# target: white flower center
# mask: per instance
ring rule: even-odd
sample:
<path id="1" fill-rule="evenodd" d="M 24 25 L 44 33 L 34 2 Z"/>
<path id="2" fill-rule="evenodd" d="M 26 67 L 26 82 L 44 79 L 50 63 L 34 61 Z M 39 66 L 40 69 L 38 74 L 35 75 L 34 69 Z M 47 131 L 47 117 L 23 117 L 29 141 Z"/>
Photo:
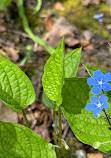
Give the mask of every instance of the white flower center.
<path id="1" fill-rule="evenodd" d="M 98 81 L 99 84 L 102 85 L 102 81 Z"/>
<path id="2" fill-rule="evenodd" d="M 97 107 L 101 107 L 102 106 L 100 102 L 99 104 L 98 102 Z"/>

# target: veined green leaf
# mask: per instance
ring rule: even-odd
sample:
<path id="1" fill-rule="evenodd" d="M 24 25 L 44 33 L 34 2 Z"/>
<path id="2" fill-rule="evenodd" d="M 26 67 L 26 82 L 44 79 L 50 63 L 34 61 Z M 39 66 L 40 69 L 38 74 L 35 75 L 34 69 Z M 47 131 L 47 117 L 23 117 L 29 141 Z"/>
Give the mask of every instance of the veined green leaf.
<path id="1" fill-rule="evenodd" d="M 2 57 L 0 57 L 0 99 L 8 106 L 12 109 L 20 113 L 22 113 L 22 109 L 29 105 L 33 103 L 35 99 L 35 92 L 33 87 L 32 84 L 29 79 L 24 73 L 24 72 L 11 62 L 6 59 Z"/>
<path id="2" fill-rule="evenodd" d="M 49 143 L 44 139 L 28 128 L 24 126 L 17 124 L 8 122 L 4 122 L 0 121 L 0 156 L 3 158 L 56 158 L 56 155 L 54 150 L 52 147 L 53 145 Z"/>
<path id="3" fill-rule="evenodd" d="M 65 74 L 65 78 L 75 77 L 78 67 L 80 60 L 81 52 L 81 48 L 77 48 L 79 49 L 76 49 L 70 52 L 65 55 L 64 68 Z M 43 90 L 42 100 L 45 105 L 52 108 L 56 107 L 56 103 L 52 100 L 50 99 L 49 98 L 45 93 Z"/>
<path id="4" fill-rule="evenodd" d="M 12 0 L 0 0 L 0 10 L 4 9 L 6 7 L 10 4 Z"/>
<path id="5" fill-rule="evenodd" d="M 97 70 L 99 70 L 104 74 L 106 74 L 106 72 L 100 68 L 94 66 L 90 66 L 84 65 L 84 66 L 88 72 L 90 76 L 93 76 L 93 72 Z"/>
<path id="6" fill-rule="evenodd" d="M 56 102 L 48 98 L 48 97 L 43 90 L 42 99 L 43 103 L 47 106 L 51 108 L 57 107 L 56 106 Z"/>
<path id="7" fill-rule="evenodd" d="M 81 52 L 81 48 L 76 48 L 78 49 L 75 49 L 72 51 L 66 54 L 65 57 L 64 67 L 65 73 L 65 78 L 69 78 L 77 76 L 76 75 L 77 70 L 80 62 Z"/>
<path id="8" fill-rule="evenodd" d="M 62 97 L 61 94 L 63 85 L 64 77 L 64 72 L 63 68 L 64 62 L 64 39 L 62 39 L 59 45 L 52 55 L 51 55 L 46 64 L 44 68 L 44 74 L 42 80 L 43 88 L 46 94 L 51 100 L 56 101 L 56 102 L 58 106 L 61 105 L 62 101 Z"/>
<path id="9" fill-rule="evenodd" d="M 98 141 L 100 145 L 99 147 L 98 145 L 98 149 L 104 152 L 111 153 L 111 142 L 107 143 L 102 143 L 105 142 L 111 141 L 111 130 L 108 128 L 110 127 L 107 120 L 103 117 L 102 116 L 100 117 L 94 118 L 92 110 L 90 113 L 85 107 L 88 102 L 89 104 L 89 100 L 92 94 L 90 94 L 90 88 L 87 84 L 87 79 L 83 78 L 71 78 L 65 80 L 65 84 L 63 87 L 63 95 L 62 93 L 63 99 L 62 108 L 63 112 L 69 123 L 75 135 L 78 139 L 84 143 L 88 144 L 95 147 L 95 145 Z M 103 113 L 100 115 L 104 115 Z"/>

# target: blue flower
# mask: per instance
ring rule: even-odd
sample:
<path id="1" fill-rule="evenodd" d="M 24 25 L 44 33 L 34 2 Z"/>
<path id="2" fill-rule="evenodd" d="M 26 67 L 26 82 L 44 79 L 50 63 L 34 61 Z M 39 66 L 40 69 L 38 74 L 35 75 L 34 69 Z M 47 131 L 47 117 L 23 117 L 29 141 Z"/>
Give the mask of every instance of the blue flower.
<path id="1" fill-rule="evenodd" d="M 104 15 L 105 14 L 101 13 L 99 14 L 95 14 L 93 17 L 96 19 L 102 18 Z"/>
<path id="2" fill-rule="evenodd" d="M 55 124 L 53 122 L 52 127 L 55 127 Z"/>
<path id="3" fill-rule="evenodd" d="M 86 109 L 89 111 L 93 111 L 94 118 L 95 117 L 97 117 L 99 112 L 100 113 L 101 113 L 103 108 L 105 108 L 107 111 L 109 109 L 108 105 L 110 104 L 106 102 L 109 98 L 104 94 L 102 95 L 98 96 L 100 97 L 92 96 L 90 99 L 91 103 L 89 103 L 86 105 Z"/>
<path id="4" fill-rule="evenodd" d="M 111 73 L 109 73 L 109 72 L 104 75 L 100 70 L 96 70 L 93 74 L 93 77 L 89 77 L 87 81 L 87 82 L 89 86 L 93 86 L 93 88 L 91 90 L 93 94 L 98 95 L 100 94 L 102 89 L 105 91 L 107 91 L 111 90 L 111 84 L 107 82 L 111 81 Z"/>
<path id="5" fill-rule="evenodd" d="M 100 17 L 99 22 L 102 23 L 103 21 L 102 17 L 101 19 Z"/>

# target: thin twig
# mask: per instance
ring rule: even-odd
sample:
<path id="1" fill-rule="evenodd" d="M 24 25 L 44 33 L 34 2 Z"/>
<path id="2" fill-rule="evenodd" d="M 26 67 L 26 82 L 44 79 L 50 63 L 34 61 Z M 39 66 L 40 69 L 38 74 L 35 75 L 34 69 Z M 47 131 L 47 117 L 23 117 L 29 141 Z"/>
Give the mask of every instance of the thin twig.
<path id="1" fill-rule="evenodd" d="M 104 107 L 102 111 L 106 114 L 105 115 L 107 120 L 110 126 L 111 129 L 111 123 L 107 114 L 106 113 L 105 109 Z"/>
<path id="2" fill-rule="evenodd" d="M 69 126 L 67 122 L 67 126 L 66 126 L 63 134 L 62 139 L 66 139 L 65 138 L 69 129 Z"/>
<path id="3" fill-rule="evenodd" d="M 30 38 L 31 37 L 27 34 L 23 32 L 16 30 L 14 30 L 6 29 L 7 32 L 11 32 L 12 33 L 17 34 L 26 38 Z"/>

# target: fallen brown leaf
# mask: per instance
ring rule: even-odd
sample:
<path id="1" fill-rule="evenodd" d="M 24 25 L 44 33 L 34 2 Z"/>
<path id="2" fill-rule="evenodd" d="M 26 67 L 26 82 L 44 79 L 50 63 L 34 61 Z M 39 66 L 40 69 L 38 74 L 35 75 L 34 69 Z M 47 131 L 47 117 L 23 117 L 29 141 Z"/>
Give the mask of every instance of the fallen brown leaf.
<path id="1" fill-rule="evenodd" d="M 54 24 L 54 21 L 51 15 L 48 15 L 45 19 L 44 21 L 46 30 L 49 32 L 52 28 Z"/>
<path id="2" fill-rule="evenodd" d="M 94 46 L 91 44 L 88 45 L 82 49 L 86 50 L 94 50 Z"/>
<path id="3" fill-rule="evenodd" d="M 10 56 L 15 63 L 19 58 L 19 55 L 15 49 L 14 47 L 10 47 L 4 46 L 3 49 L 8 53 L 9 53 Z"/>
<path id="4" fill-rule="evenodd" d="M 103 154 L 99 153 L 88 153 L 87 156 L 87 158 L 103 158 Z"/>
<path id="5" fill-rule="evenodd" d="M 82 0 L 82 4 L 85 6 L 90 5 L 88 4 L 93 4 L 98 5 L 100 2 L 100 0 Z"/>

